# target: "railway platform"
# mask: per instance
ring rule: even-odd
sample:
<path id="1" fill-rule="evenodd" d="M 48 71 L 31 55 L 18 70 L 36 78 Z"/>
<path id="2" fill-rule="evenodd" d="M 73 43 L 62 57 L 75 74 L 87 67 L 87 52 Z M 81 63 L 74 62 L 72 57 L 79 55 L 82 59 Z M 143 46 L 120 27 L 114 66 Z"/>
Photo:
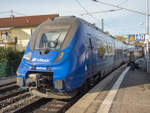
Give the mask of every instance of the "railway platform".
<path id="1" fill-rule="evenodd" d="M 100 82 L 92 89 L 85 95 L 66 112 L 67 113 L 150 113 L 150 74 L 149 74 L 145 72 L 141 70 L 143 69 L 136 69 L 135 71 L 131 71 L 131 69 L 130 68 L 126 66 L 122 66 L 122 67 L 118 69 L 112 73 Z"/>

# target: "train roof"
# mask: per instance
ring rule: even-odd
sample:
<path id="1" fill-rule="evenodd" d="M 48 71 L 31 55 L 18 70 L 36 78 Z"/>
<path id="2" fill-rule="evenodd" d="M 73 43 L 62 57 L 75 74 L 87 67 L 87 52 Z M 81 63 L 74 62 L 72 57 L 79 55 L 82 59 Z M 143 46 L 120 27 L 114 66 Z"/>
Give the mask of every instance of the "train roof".
<path id="1" fill-rule="evenodd" d="M 93 24 L 90 23 L 85 20 L 84 20 L 81 18 L 74 16 L 59 16 L 57 17 L 56 17 L 52 19 L 49 19 L 56 22 L 61 22 L 74 23 L 82 22 L 90 26 L 90 27 L 94 27 L 93 28 L 102 32 L 105 34 L 107 33 L 104 32 L 99 28 Z"/>
<path id="2" fill-rule="evenodd" d="M 110 37 L 115 39 L 112 35 L 108 34 L 107 34 L 101 29 L 96 26 L 94 25 L 96 24 L 92 24 L 88 22 L 85 20 L 84 20 L 81 18 L 74 16 L 59 16 L 52 19 L 49 19 L 49 20 L 43 23 L 44 24 L 49 21 L 56 22 L 61 23 L 59 22 L 64 23 L 62 22 L 66 23 L 65 22 L 72 24 L 70 23 L 75 23 L 79 24 L 79 22 L 82 22 L 95 29 L 96 30 L 97 30 L 105 34 L 105 35 L 109 35 Z M 42 24 L 41 23 L 41 25 L 42 25 Z"/>

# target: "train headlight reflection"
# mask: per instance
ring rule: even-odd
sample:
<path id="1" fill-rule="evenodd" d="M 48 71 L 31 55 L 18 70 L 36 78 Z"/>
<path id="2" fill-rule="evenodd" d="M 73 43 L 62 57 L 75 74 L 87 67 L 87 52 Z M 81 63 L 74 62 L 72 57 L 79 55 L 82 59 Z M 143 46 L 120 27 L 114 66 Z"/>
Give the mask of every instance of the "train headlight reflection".
<path id="1" fill-rule="evenodd" d="M 57 56 L 55 62 L 56 63 L 60 62 L 64 55 L 64 52 L 60 52 Z"/>

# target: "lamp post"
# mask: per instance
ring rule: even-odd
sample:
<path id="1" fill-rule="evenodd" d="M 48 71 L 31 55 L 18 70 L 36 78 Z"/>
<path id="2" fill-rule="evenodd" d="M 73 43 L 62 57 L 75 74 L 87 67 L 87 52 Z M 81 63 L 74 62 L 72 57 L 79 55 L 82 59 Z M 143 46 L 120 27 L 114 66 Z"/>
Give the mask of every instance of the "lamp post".
<path id="1" fill-rule="evenodd" d="M 104 19 L 101 19 L 101 28 L 103 32 L 104 30 Z"/>
<path id="2" fill-rule="evenodd" d="M 145 56 L 146 64 L 147 66 L 146 65 L 147 69 L 147 72 L 150 72 L 150 71 L 149 67 L 150 69 L 149 64 L 149 0 L 146 0 L 146 37 L 145 41 L 146 45 L 145 50 L 146 52 Z"/>

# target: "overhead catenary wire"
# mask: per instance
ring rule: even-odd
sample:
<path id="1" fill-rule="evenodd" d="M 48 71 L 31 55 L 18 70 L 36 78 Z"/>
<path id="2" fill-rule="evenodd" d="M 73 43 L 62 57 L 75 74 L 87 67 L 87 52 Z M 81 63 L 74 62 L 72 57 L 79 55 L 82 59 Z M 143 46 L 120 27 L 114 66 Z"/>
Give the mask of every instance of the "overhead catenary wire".
<path id="1" fill-rule="evenodd" d="M 118 4 L 116 5 L 119 6 L 123 4 L 129 0 L 124 0 Z"/>
<path id="2" fill-rule="evenodd" d="M 98 11 L 85 13 L 79 14 L 83 16 L 85 15 L 94 14 L 105 13 L 117 11 L 121 10 L 123 9 L 110 9 L 112 10 L 108 10 Z"/>
<path id="3" fill-rule="evenodd" d="M 89 13 L 87 9 L 81 4 L 79 0 L 75 0 L 78 4 L 86 13 L 87 14 L 96 21 L 100 21 L 98 19 L 93 16 L 93 15 Z"/>
<path id="4" fill-rule="evenodd" d="M 0 14 L 10 13 L 10 11 L 0 11 Z"/>
<path id="5" fill-rule="evenodd" d="M 26 16 L 26 15 L 17 11 L 11 10 L 7 11 L 0 11 L 0 14 L 11 14 L 11 16 L 16 16 L 13 14 L 21 15 L 22 16 Z"/>
<path id="6" fill-rule="evenodd" d="M 79 14 L 82 16 L 86 15 L 93 14 L 106 13 L 118 11 L 122 10 L 124 9 L 119 8 L 115 9 L 105 10 L 92 12 L 85 13 Z M 129 0 L 125 0 L 120 3 L 116 5 L 118 6 L 128 1 Z"/>
<path id="7" fill-rule="evenodd" d="M 19 15 L 26 16 L 26 15 L 17 11 L 10 10 L 12 11 L 9 11 L 13 14 L 14 13 Z"/>
<path id="8" fill-rule="evenodd" d="M 145 15 L 147 14 L 136 10 L 135 10 L 122 7 L 121 7 L 117 5 L 112 4 L 101 1 L 97 0 L 91 0 L 93 1 L 104 5 L 114 7 L 125 10 L 131 12 L 133 12 L 139 14 Z M 93 12 L 88 13 L 91 14 L 93 14 Z M 149 15 L 150 17 L 150 14 Z"/>
<path id="9" fill-rule="evenodd" d="M 89 14 L 88 10 L 81 4 L 79 0 L 76 0 L 76 1 L 81 8 L 87 13 L 85 14 L 91 17 L 96 21 L 99 23 L 99 20 L 95 18 L 92 14 Z M 112 10 L 102 11 L 103 12 L 107 12 L 114 11 L 123 10 L 121 9 L 116 9 Z M 109 28 L 110 24 L 109 25 L 105 24 L 105 26 Z M 80 14 L 78 15 L 85 16 L 81 14 Z"/>
<path id="10" fill-rule="evenodd" d="M 26 16 L 25 14 L 18 12 L 15 11 L 13 12 L 19 15 Z"/>

